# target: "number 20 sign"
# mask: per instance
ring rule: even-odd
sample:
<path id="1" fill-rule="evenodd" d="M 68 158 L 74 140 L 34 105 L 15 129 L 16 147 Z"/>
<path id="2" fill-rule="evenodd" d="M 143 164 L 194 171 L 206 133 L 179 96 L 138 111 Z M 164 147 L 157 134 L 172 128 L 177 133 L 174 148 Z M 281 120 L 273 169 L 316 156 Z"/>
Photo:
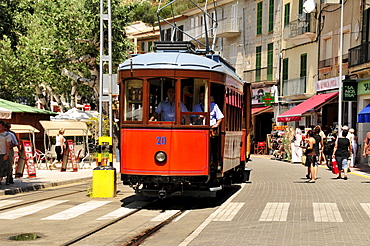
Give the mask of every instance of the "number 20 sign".
<path id="1" fill-rule="evenodd" d="M 166 137 L 162 136 L 158 136 L 157 138 L 156 136 L 156 145 L 165 145 L 166 143 Z"/>

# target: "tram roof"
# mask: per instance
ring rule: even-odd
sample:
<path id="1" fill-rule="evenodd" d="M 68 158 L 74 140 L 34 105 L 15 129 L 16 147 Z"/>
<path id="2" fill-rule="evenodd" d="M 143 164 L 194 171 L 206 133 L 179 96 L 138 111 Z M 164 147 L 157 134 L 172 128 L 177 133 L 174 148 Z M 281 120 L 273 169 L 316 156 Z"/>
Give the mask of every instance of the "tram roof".
<path id="1" fill-rule="evenodd" d="M 207 57 L 188 53 L 180 52 L 155 52 L 153 53 L 147 53 L 138 55 L 131 58 L 120 64 L 118 70 L 145 69 L 179 69 L 207 71 L 211 71 L 223 73 L 228 75 L 232 77 L 241 82 L 242 80 L 237 74 L 228 67 L 225 63 L 221 62 L 221 58 L 217 55 L 208 55 Z"/>

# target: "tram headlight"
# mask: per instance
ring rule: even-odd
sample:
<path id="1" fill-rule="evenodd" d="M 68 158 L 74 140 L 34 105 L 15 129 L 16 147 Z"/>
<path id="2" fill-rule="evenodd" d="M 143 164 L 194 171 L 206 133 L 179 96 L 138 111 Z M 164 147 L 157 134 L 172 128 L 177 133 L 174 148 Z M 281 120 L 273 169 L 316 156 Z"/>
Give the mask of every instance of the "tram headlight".
<path id="1" fill-rule="evenodd" d="M 165 152 L 161 151 L 158 151 L 155 155 L 155 160 L 160 163 L 162 163 L 166 161 L 167 160 L 167 156 Z"/>

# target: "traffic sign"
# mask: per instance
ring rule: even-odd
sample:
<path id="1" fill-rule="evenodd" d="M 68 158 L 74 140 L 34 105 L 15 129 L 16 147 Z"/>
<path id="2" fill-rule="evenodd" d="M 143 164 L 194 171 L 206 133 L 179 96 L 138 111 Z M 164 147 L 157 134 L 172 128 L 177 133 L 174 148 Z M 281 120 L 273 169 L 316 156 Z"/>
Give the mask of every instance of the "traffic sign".
<path id="1" fill-rule="evenodd" d="M 90 105 L 86 105 L 88 104 L 84 105 L 84 110 L 86 111 L 90 110 Z"/>

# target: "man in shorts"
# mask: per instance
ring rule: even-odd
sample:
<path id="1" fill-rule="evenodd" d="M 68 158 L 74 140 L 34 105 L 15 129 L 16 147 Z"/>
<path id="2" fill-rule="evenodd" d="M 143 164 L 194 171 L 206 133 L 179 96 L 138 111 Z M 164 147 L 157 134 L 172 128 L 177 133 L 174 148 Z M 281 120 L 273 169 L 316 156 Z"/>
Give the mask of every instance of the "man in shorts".
<path id="1" fill-rule="evenodd" d="M 0 187 L 1 189 L 1 184 L 3 177 L 6 177 L 8 173 L 8 165 L 10 148 L 11 138 L 10 134 L 6 131 L 5 130 L 5 123 L 4 121 L 0 121 Z"/>

